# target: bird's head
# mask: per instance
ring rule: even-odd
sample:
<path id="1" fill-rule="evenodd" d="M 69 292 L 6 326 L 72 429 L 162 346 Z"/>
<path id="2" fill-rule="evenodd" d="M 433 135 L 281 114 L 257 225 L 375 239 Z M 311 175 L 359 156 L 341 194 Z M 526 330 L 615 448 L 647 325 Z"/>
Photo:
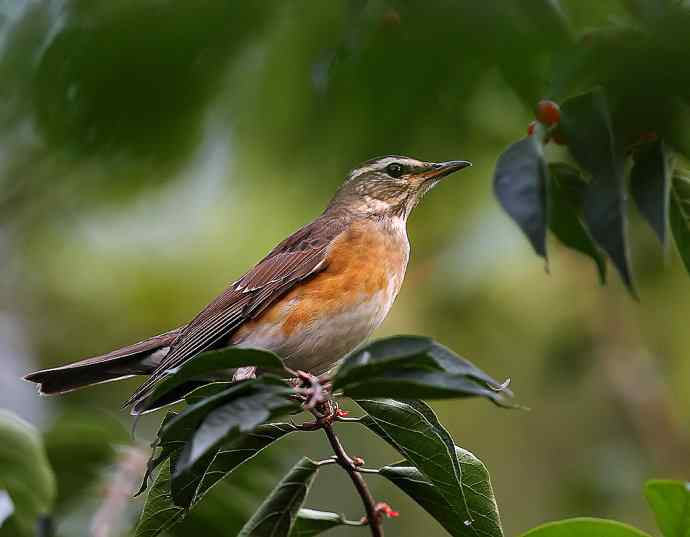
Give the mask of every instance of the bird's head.
<path id="1" fill-rule="evenodd" d="M 328 209 L 343 209 L 360 214 L 383 217 L 388 216 L 398 216 L 406 219 L 425 193 L 435 186 L 443 178 L 472 164 L 470 162 L 459 160 L 436 163 L 422 161 L 402 156 L 387 156 L 366 161 L 351 171 L 347 179 L 336 193 Z"/>

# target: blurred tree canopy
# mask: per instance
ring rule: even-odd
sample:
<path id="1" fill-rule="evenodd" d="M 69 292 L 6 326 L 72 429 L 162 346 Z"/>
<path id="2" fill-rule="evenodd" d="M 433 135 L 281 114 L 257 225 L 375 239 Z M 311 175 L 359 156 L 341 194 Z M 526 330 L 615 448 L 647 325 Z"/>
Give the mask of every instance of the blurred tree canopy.
<path id="1" fill-rule="evenodd" d="M 468 159 L 475 167 L 429 194 L 409 223 L 413 253 L 404 289 L 380 334 L 409 333 L 430 335 L 491 371 L 509 375 L 531 413 L 501 416 L 472 402 L 461 410 L 444 401 L 433 405 L 453 434 L 490 467 L 507 534 L 515 534 L 546 520 L 584 513 L 615 518 L 647 528 L 654 526 L 638 490 L 648 476 L 687 476 L 690 414 L 690 338 L 684 325 L 690 313 L 690 286 L 675 252 L 665 264 L 654 235 L 634 208 L 630 212 L 631 258 L 641 302 L 635 305 L 615 278 L 604 288 L 597 286 L 597 271 L 587 258 L 550 244 L 549 272 L 491 196 L 491 179 L 498 155 L 524 134 L 536 102 L 545 97 L 560 101 L 604 84 L 615 101 L 614 120 L 622 127 L 656 131 L 681 154 L 690 153 L 687 91 L 690 74 L 687 2 L 676 0 L 398 0 L 279 1 L 179 0 L 17 0 L 0 3 L 0 226 L 0 403 L 48 430 L 48 456 L 59 476 L 74 474 L 67 422 L 75 411 L 94 415 L 71 420 L 89 433 L 91 460 L 118 461 L 110 442 L 128 442 L 112 413 L 135 384 L 109 385 L 54 400 L 41 400 L 18 379 L 29 370 L 96 354 L 185 322 L 222 288 L 290 232 L 319 213 L 350 167 L 373 156 L 391 153 L 431 160 Z M 400 535 L 444 534 L 390 487 L 385 493 L 403 513 L 421 514 L 405 520 Z M 237 510 L 249 514 L 280 472 L 261 477 Z M 266 474 L 295 462 L 261 458 Z M 343 485 L 337 478 L 313 489 L 317 498 Z M 243 524 L 239 513 L 223 527 L 208 527 L 209 536 Z M 69 517 L 88 520 L 99 507 L 88 504 Z M 565 149 L 550 143 L 544 150 L 548 158 L 564 159 Z M 345 437 L 356 452 L 367 440 L 353 433 Z M 287 439 L 285 453 L 304 452 L 297 440 Z M 387 451 L 366 463 L 389 463 L 393 452 Z M 58 485 L 57 505 L 69 505 Z M 221 498 L 207 509 L 227 510 Z M 199 528 L 190 516 L 184 528 Z"/>

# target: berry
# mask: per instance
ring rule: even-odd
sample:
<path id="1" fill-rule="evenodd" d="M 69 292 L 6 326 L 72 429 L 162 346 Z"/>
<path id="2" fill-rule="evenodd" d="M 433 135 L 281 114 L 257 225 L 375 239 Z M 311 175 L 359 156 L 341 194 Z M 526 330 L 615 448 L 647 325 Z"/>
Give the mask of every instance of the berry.
<path id="1" fill-rule="evenodd" d="M 341 409 L 338 409 L 336 412 L 336 416 L 340 418 L 347 417 L 349 414 L 349 412 Z"/>
<path id="2" fill-rule="evenodd" d="M 538 121 L 547 126 L 551 126 L 560 122 L 560 108 L 555 102 L 548 100 L 542 100 L 537 104 L 536 111 L 536 117 Z"/>
<path id="3" fill-rule="evenodd" d="M 529 123 L 527 129 L 527 135 L 529 136 L 533 135 L 536 127 L 536 121 L 533 121 Z"/>

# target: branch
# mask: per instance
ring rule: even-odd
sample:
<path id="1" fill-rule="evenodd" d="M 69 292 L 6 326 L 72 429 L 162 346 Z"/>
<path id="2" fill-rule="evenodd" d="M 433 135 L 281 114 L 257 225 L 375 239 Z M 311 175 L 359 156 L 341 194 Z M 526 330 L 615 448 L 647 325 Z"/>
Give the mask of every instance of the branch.
<path id="1" fill-rule="evenodd" d="M 305 431 L 323 429 L 335 453 L 334 461 L 347 472 L 363 502 L 366 514 L 366 523 L 371 529 L 372 537 L 384 537 L 382 525 L 382 515 L 398 516 L 386 503 L 376 503 L 359 469 L 365 462 L 359 458 L 354 459 L 347 454 L 333 428 L 333 423 L 338 420 L 359 421 L 359 419 L 350 419 L 344 418 L 348 414 L 339 411 L 337 405 L 331 398 L 331 384 L 328 376 L 317 377 L 302 371 L 295 371 L 295 389 L 298 398 L 302 399 L 304 409 L 309 411 L 314 415 L 315 421 L 294 426 Z"/>
<path id="2" fill-rule="evenodd" d="M 331 422 L 327 420 L 323 422 L 322 427 L 334 451 L 338 463 L 348 474 L 353 482 L 361 498 L 365 508 L 367 520 L 373 537 L 384 537 L 380 514 L 377 509 L 377 505 L 363 477 L 358 471 L 357 466 L 350 456 L 345 451 L 341 443 L 334 430 Z"/>

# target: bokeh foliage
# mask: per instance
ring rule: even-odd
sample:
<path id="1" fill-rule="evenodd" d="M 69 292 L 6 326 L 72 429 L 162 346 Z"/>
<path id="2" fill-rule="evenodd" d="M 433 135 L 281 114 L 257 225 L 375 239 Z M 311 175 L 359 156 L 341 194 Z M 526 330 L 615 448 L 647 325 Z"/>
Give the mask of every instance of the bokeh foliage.
<path id="1" fill-rule="evenodd" d="M 3 318 L 22 345 L 8 346 L 0 381 L 9 386 L 4 404 L 49 427 L 46 411 L 115 409 L 137 383 L 104 386 L 38 405 L 30 388 L 16 381 L 25 371 L 101 352 L 181 324 L 289 232 L 318 214 L 350 167 L 372 156 L 396 152 L 430 160 L 469 159 L 475 166 L 431 193 L 409 221 L 413 252 L 406 285 L 380 334 L 411 333 L 430 335 L 492 371 L 508 373 L 532 412 L 511 418 L 469 402 L 466 411 L 446 402 L 434 405 L 451 432 L 490 467 L 507 534 L 516 534 L 542 521 L 583 514 L 612 517 L 650 529 L 654 525 L 639 493 L 641 483 L 651 475 L 687 475 L 690 374 L 686 320 L 690 314 L 690 289 L 676 254 L 665 265 L 653 236 L 635 210 L 631 209 L 632 260 L 641 302 L 635 306 L 615 279 L 601 289 L 589 260 L 550 244 L 550 275 L 491 197 L 491 177 L 499 152 L 523 135 L 537 99 L 567 97 L 552 88 L 552 69 L 589 34 L 594 43 L 592 76 L 607 70 L 619 76 L 621 93 L 631 99 L 617 114 L 622 120 L 668 125 L 677 148 L 688 147 L 685 100 L 658 100 L 658 107 L 641 106 L 669 86 L 687 88 L 687 38 L 683 16 L 664 20 L 660 35 L 674 47 L 648 47 L 649 28 L 659 24 L 658 8 L 684 2 L 630 0 L 342 1 L 228 1 L 28 0 L 2 4 L 0 34 L 0 297 Z M 406 516 L 402 535 L 444 535 L 415 505 L 381 483 L 392 503 Z M 292 460 L 266 462 L 266 472 L 247 499 L 237 500 L 246 516 Z M 342 482 L 315 485 L 314 496 L 327 498 Z M 288 438 L 285 452 L 303 452 L 299 440 Z M 549 143 L 546 155 L 560 160 L 564 149 Z M 353 432 L 348 441 L 364 450 L 367 440 Z M 621 34 L 611 30 L 623 24 L 637 31 Z M 580 92 L 596 80 L 577 78 Z M 387 451 L 371 463 L 393 460 Z M 232 528 L 243 525 L 238 509 Z M 152 436 L 144 422 L 139 437 Z M 344 510 L 358 508 L 354 496 Z"/>

